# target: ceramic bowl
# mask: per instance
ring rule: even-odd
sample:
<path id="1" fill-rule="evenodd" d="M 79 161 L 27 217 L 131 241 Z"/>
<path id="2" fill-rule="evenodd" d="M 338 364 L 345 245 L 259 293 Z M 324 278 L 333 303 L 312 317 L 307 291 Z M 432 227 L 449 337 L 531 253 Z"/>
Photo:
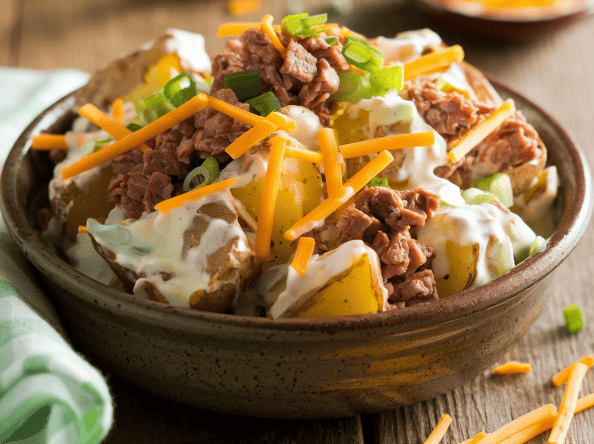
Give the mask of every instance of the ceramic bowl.
<path id="1" fill-rule="evenodd" d="M 435 25 L 468 39 L 477 40 L 484 43 L 493 42 L 511 42 L 534 37 L 577 19 L 594 11 L 594 0 L 574 0 L 564 8 L 553 6 L 527 9 L 522 11 L 511 9 L 495 9 L 481 8 L 474 4 L 456 0 L 415 0 L 416 4 L 424 11 Z"/>
<path id="2" fill-rule="evenodd" d="M 35 227 L 31 210 L 40 191 L 45 188 L 51 171 L 50 165 L 34 161 L 34 154 L 28 148 L 31 135 L 49 127 L 52 132 L 66 130 L 72 119 L 73 95 L 68 96 L 56 103 L 35 120 L 20 137 L 9 155 L 2 176 L 2 213 L 11 235 L 38 270 L 41 279 L 78 349 L 103 370 L 141 388 L 182 403 L 227 413 L 264 417 L 295 418 L 340 417 L 385 410 L 431 398 L 469 381 L 503 355 L 524 333 L 542 311 L 549 297 L 551 273 L 572 251 L 586 228 L 592 208 L 592 182 L 583 155 L 560 126 L 543 111 L 520 95 L 495 82 L 502 96 L 512 98 L 538 130 L 549 150 L 551 163 L 557 165 L 562 185 L 559 198 L 560 222 L 546 249 L 488 285 L 431 303 L 374 315 L 304 320 L 272 320 L 193 311 L 137 298 L 99 283 L 76 271 L 44 245 Z"/>

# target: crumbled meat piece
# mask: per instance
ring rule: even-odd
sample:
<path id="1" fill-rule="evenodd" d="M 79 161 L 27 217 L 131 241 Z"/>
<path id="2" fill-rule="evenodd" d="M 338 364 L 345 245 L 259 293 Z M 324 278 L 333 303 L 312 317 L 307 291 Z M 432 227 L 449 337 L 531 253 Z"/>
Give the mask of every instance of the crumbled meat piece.
<path id="1" fill-rule="evenodd" d="M 134 148 L 119 155 L 112 160 L 112 168 L 114 176 L 123 175 L 128 173 L 137 165 L 143 162 L 143 152 L 135 148 Z"/>
<path id="2" fill-rule="evenodd" d="M 189 173 L 190 169 L 188 165 L 180 161 L 177 156 L 176 151 L 162 150 L 152 150 L 144 152 L 144 160 L 142 172 L 143 176 L 150 177 L 151 173 L 158 172 L 171 176 L 184 177 Z"/>
<path id="3" fill-rule="evenodd" d="M 160 202 L 168 199 L 172 196 L 173 186 L 171 183 L 171 177 L 155 171 L 150 177 L 147 184 L 143 199 L 144 208 L 147 213 L 151 213 L 155 210 L 154 206 Z"/>
<path id="4" fill-rule="evenodd" d="M 238 38 L 228 42 L 225 51 L 214 58 L 212 64 L 213 81 L 211 92 L 219 91 L 224 86 L 224 77 L 229 74 L 255 69 L 259 70 L 261 92 L 273 91 L 282 106 L 298 104 L 309 108 L 318 115 L 323 125 L 328 126 L 330 122 L 330 114 L 325 102 L 338 88 L 339 80 L 337 72 L 348 70 L 350 66 L 341 54 L 342 43 L 332 47 L 321 37 L 297 39 L 277 33 L 287 50 L 285 58 L 282 57 L 268 36 L 257 28 L 249 28 Z"/>
<path id="5" fill-rule="evenodd" d="M 356 195 L 354 203 L 341 214 L 334 226 L 341 232 L 335 247 L 351 240 L 360 239 L 377 253 L 380 259 L 383 282 L 388 292 L 390 304 L 404 303 L 409 306 L 409 301 L 420 302 L 437 298 L 435 282 L 431 268 L 431 263 L 436 254 L 434 249 L 413 238 L 417 228 L 424 226 L 426 219 L 431 218 L 439 206 L 439 197 L 419 188 L 411 190 L 398 191 L 385 187 L 374 187 L 362 191 Z M 328 223 L 314 233 L 317 239 L 320 233 L 327 233 L 333 224 Z M 328 244 L 324 242 L 318 242 L 319 247 Z"/>
<path id="6" fill-rule="evenodd" d="M 286 50 L 286 54 L 284 63 L 279 72 L 283 74 L 288 74 L 303 82 L 311 82 L 317 74 L 317 59 L 312 55 L 300 44 L 295 41 L 297 40 L 292 40 Z M 287 88 L 291 88 L 288 84 Z"/>

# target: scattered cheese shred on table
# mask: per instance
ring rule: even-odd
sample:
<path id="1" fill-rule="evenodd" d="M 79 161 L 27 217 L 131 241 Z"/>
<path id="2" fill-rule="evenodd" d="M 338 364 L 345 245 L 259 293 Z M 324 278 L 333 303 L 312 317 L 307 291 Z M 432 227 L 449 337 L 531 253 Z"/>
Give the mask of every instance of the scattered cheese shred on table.
<path id="1" fill-rule="evenodd" d="M 431 53 L 404 64 L 404 81 L 411 80 L 420 75 L 426 74 L 446 67 L 455 62 L 461 62 L 464 58 L 464 52 L 461 46 L 455 45 L 440 51 Z"/>
<path id="2" fill-rule="evenodd" d="M 230 0 L 228 4 L 228 10 L 230 14 L 234 16 L 238 16 L 245 15 L 250 13 L 259 11 L 262 7 L 262 3 L 261 0 Z"/>
<path id="3" fill-rule="evenodd" d="M 563 443 L 573 417 L 584 376 L 590 367 L 588 365 L 578 362 L 573 366 L 569 376 L 565 392 L 556 418 L 550 435 L 548 440 L 548 444 L 559 444 Z"/>
<path id="4" fill-rule="evenodd" d="M 555 416 L 551 416 L 546 418 L 541 421 L 534 424 L 524 429 L 504 440 L 499 443 L 501 444 L 523 444 L 527 442 L 535 437 L 548 430 L 552 427 L 555 420 Z"/>
<path id="5" fill-rule="evenodd" d="M 270 246 L 274 217 L 276 200 L 281 181 L 282 165 L 284 157 L 284 152 L 287 141 L 283 138 L 279 136 L 275 136 L 271 140 L 270 156 L 266 173 L 265 172 L 264 182 L 257 223 L 256 238 L 254 249 L 256 257 L 259 261 L 263 261 L 267 259 L 270 253 Z"/>
<path id="6" fill-rule="evenodd" d="M 260 142 L 277 130 L 277 126 L 267 120 L 263 120 L 247 131 L 232 142 L 224 151 L 232 158 L 235 159 L 239 157 L 256 144 Z"/>
<path id="7" fill-rule="evenodd" d="M 119 155 L 141 144 L 163 132 L 191 116 L 205 107 L 208 102 L 207 95 L 200 93 L 180 106 L 142 128 L 106 147 L 84 158 L 77 162 L 62 169 L 62 178 L 65 180 L 106 162 Z"/>
<path id="8" fill-rule="evenodd" d="M 110 118 L 93 105 L 91 104 L 87 104 L 78 109 L 78 114 L 90 121 L 105 131 L 118 140 L 122 139 L 133 132 L 115 120 Z M 138 147 L 142 152 L 151 150 L 151 148 L 145 144 L 143 144 Z"/>
<path id="9" fill-rule="evenodd" d="M 232 186 L 238 178 L 234 178 L 218 182 L 202 187 L 196 188 L 188 192 L 163 201 L 154 206 L 159 213 L 164 213 L 181 206 L 187 201 L 192 200 L 197 200 L 202 198 L 209 194 L 220 191 Z"/>
<path id="10" fill-rule="evenodd" d="M 323 164 L 323 155 L 319 152 L 302 149 L 297 147 L 293 147 L 287 146 L 285 149 L 285 157 L 297 158 L 303 160 L 318 164 Z"/>
<path id="11" fill-rule="evenodd" d="M 572 369 L 575 364 L 580 363 L 587 365 L 588 367 L 592 367 L 594 364 L 594 355 L 586 355 L 562 370 L 552 377 L 552 382 L 555 387 L 559 387 L 568 380 L 569 375 Z"/>
<path id="12" fill-rule="evenodd" d="M 119 98 L 113 102 L 112 107 L 112 116 L 115 121 L 120 124 L 122 124 L 124 115 L 123 104 L 123 99 Z"/>
<path id="13" fill-rule="evenodd" d="M 532 366 L 528 363 L 522 363 L 514 361 L 511 361 L 494 368 L 493 372 L 498 375 L 508 375 L 522 373 L 528 373 L 532 371 Z"/>
<path id="14" fill-rule="evenodd" d="M 329 198 L 334 198 L 342 195 L 343 191 L 341 168 L 340 166 L 338 146 L 334 130 L 330 128 L 322 128 L 317 133 L 317 138 L 322 152 L 326 186 Z"/>
<path id="15" fill-rule="evenodd" d="M 557 411 L 556 407 L 552 404 L 548 404 L 530 412 L 516 419 L 490 434 L 489 434 L 480 441 L 480 444 L 497 444 L 522 430 L 542 421 L 542 420 L 550 417 L 556 415 Z"/>
<path id="16" fill-rule="evenodd" d="M 345 159 L 357 157 L 377 153 L 386 150 L 393 150 L 419 146 L 432 146 L 435 142 L 434 131 L 428 132 L 392 135 L 343 145 L 340 146 L 340 152 Z"/>
<path id="17" fill-rule="evenodd" d="M 272 25 L 273 19 L 272 15 L 265 15 L 261 22 L 261 29 L 271 40 L 274 46 L 281 54 L 284 58 L 286 54 L 285 48 L 279 39 Z"/>
<path id="18" fill-rule="evenodd" d="M 448 158 L 450 162 L 455 163 L 461 159 L 471 150 L 486 138 L 490 134 L 495 130 L 508 118 L 516 112 L 515 105 L 513 99 L 508 99 L 493 113 L 483 121 L 467 132 L 461 140 L 456 144 L 452 150 L 448 152 Z"/>
<path id="19" fill-rule="evenodd" d="M 427 439 L 424 444 L 435 444 L 439 443 L 445 434 L 449 427 L 453 419 L 448 414 L 444 414 L 441 418 L 437 425 Z"/>
<path id="20" fill-rule="evenodd" d="M 478 433 L 476 436 L 461 443 L 462 444 L 475 444 L 477 443 L 484 438 L 487 434 L 483 432 Z"/>
<path id="21" fill-rule="evenodd" d="M 304 275 L 306 273 L 308 265 L 314 250 L 315 246 L 315 239 L 308 237 L 300 237 L 295 255 L 291 265 L 300 275 Z"/>
<path id="22" fill-rule="evenodd" d="M 306 232 L 310 230 L 339 208 L 366 185 L 367 183 L 393 161 L 393 156 L 387 151 L 383 151 L 375 157 L 359 171 L 346 182 L 343 187 L 343 195 L 333 198 L 328 198 L 304 217 L 298 221 L 285 233 L 284 237 L 289 240 L 293 241 Z"/>
<path id="23" fill-rule="evenodd" d="M 68 145 L 66 139 L 64 135 L 42 134 L 40 135 L 32 136 L 32 142 L 31 149 L 38 150 L 68 150 Z"/>

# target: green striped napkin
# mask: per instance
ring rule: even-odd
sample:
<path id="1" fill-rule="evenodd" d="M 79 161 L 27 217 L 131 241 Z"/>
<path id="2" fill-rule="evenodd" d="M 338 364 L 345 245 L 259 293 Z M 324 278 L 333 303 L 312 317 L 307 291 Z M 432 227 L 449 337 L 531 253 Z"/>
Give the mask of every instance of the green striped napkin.
<path id="1" fill-rule="evenodd" d="M 0 217 L 0 443 L 94 444 L 100 442 L 106 435 L 112 424 L 113 404 L 103 376 L 70 347 L 56 313 L 36 282 L 29 264 L 9 237 Z M 54 101 L 84 83 L 88 77 L 85 73 L 74 71 L 46 72 L 0 68 L 0 96 L 6 99 L 0 105 L 0 167 L 12 143 L 32 118 Z"/>

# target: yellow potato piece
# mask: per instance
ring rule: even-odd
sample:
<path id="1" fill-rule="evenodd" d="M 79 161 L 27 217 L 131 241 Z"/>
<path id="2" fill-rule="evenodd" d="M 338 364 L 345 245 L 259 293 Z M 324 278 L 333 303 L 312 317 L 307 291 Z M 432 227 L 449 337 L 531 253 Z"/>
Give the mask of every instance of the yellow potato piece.
<path id="1" fill-rule="evenodd" d="M 378 312 L 380 306 L 379 302 L 383 297 L 381 291 L 376 284 L 377 280 L 373 275 L 367 254 L 363 255 L 345 272 L 333 278 L 328 285 L 309 300 L 305 308 L 291 316 L 297 318 L 308 318 L 331 317 L 369 314 Z"/>
<path id="2" fill-rule="evenodd" d="M 147 98 L 159 91 L 169 80 L 183 71 L 181 66 L 179 57 L 175 54 L 167 54 L 159 59 L 159 61 L 154 65 L 150 67 L 145 76 L 145 83 L 140 85 L 123 98 L 124 101 L 138 102 L 139 101 Z"/>
<path id="3" fill-rule="evenodd" d="M 476 265 L 479 254 L 479 244 L 461 247 L 447 240 L 446 247 L 446 252 L 450 265 L 449 273 L 444 278 L 436 278 L 437 290 L 440 297 L 445 297 L 456 294 L 469 288 L 474 281 L 476 272 Z"/>

